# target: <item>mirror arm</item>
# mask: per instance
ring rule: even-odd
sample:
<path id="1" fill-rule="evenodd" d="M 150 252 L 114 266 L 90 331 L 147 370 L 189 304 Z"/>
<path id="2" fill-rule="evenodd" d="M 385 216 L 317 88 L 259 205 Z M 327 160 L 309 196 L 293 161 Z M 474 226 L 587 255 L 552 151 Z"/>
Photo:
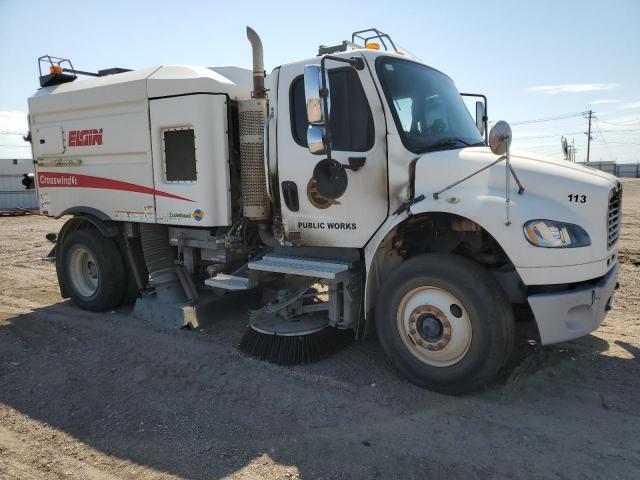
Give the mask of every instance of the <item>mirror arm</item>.
<path id="1" fill-rule="evenodd" d="M 478 174 L 500 162 L 507 158 L 504 154 L 494 161 L 486 165 L 457 181 L 432 194 L 434 200 L 438 200 L 440 195 L 446 191 L 469 179 Z"/>
<path id="2" fill-rule="evenodd" d="M 331 129 L 329 128 L 330 122 L 328 100 L 329 91 L 326 84 L 327 80 L 325 61 L 328 57 L 331 58 L 331 55 L 326 55 L 321 59 L 320 68 L 321 85 L 320 96 L 325 100 L 322 102 L 323 106 L 325 122 L 325 127 L 327 158 L 330 164 L 330 168 L 331 176 L 334 176 L 334 161 L 331 156 L 332 148 Z"/>
<path id="3" fill-rule="evenodd" d="M 326 70 L 325 65 L 325 60 L 332 60 L 340 62 L 347 63 L 357 70 L 363 70 L 365 66 L 364 61 L 362 57 L 357 57 L 345 58 L 337 56 L 331 55 L 324 55 L 321 60 L 321 70 L 324 72 Z"/>

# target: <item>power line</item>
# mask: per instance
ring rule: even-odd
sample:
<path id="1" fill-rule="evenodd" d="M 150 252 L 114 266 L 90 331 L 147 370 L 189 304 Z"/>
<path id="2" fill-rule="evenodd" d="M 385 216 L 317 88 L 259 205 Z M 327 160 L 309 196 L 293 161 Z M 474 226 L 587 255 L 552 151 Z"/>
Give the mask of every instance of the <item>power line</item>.
<path id="1" fill-rule="evenodd" d="M 584 127 L 584 124 L 581 120 L 580 123 L 576 123 L 577 118 L 576 120 L 565 123 L 560 124 L 552 122 L 545 124 L 541 124 L 533 125 L 529 126 L 525 125 L 514 128 L 515 131 L 522 131 L 525 129 L 531 129 L 537 133 L 539 130 L 541 134 L 547 131 L 556 131 L 559 129 L 578 129 Z"/>
<path id="2" fill-rule="evenodd" d="M 560 120 L 570 118 L 582 116 L 588 114 L 588 110 L 583 112 L 579 112 L 560 116 L 543 118 L 515 122 L 511 122 L 511 125 L 519 125 L 535 123 L 543 122 Z"/>
<path id="3" fill-rule="evenodd" d="M 614 159 L 614 156 L 613 156 L 609 145 L 600 127 L 599 123 L 598 118 L 594 116 L 594 123 L 597 131 L 605 145 L 605 147 L 609 155 L 610 159 Z"/>
<path id="4" fill-rule="evenodd" d="M 545 135 L 526 137 L 518 136 L 514 136 L 514 141 L 526 140 L 527 142 L 531 140 L 542 140 L 550 138 L 573 135 L 585 134 L 584 130 L 579 132 L 560 133 L 552 135 Z M 584 139 L 575 139 L 576 145 L 580 145 L 585 148 L 587 143 L 586 134 Z M 633 140 L 637 137 L 634 136 L 632 137 L 627 137 L 617 138 L 617 140 L 622 140 L 626 139 Z M 607 134 L 609 139 L 611 134 L 617 132 L 612 132 L 605 130 L 601 131 Z M 593 137 L 593 140 L 601 140 L 601 138 L 597 137 Z M 540 144 L 543 145 L 551 145 L 550 143 L 548 144 Z M 610 139 L 608 143 L 613 143 Z M 535 146 L 537 147 L 541 145 Z"/>
<path id="5" fill-rule="evenodd" d="M 609 143 L 625 145 L 629 145 L 640 146 L 640 143 L 626 142 L 613 141 L 609 142 Z"/>
<path id="6" fill-rule="evenodd" d="M 0 144 L 0 147 L 16 147 L 27 148 L 31 146 L 29 145 L 18 145 L 4 144 Z"/>
<path id="7" fill-rule="evenodd" d="M 603 123 L 608 125 L 619 126 L 623 126 L 623 127 L 627 126 L 631 126 L 635 125 L 640 124 L 640 119 L 633 119 L 635 120 L 630 120 L 626 122 L 617 123 L 604 121 L 605 120 L 600 120 L 602 124 Z"/>
<path id="8" fill-rule="evenodd" d="M 606 144 L 607 142 L 603 133 L 600 127 L 597 117 L 593 116 L 593 118 L 594 126 L 600 136 L 601 140 Z"/>
<path id="9" fill-rule="evenodd" d="M 606 129 L 602 130 L 608 133 L 628 132 L 633 132 L 640 131 L 640 128 L 630 129 Z M 600 120 L 599 123 L 605 123 Z"/>
<path id="10" fill-rule="evenodd" d="M 520 140 L 528 140 L 542 138 L 550 138 L 565 135 L 575 135 L 585 133 L 582 131 L 578 131 L 580 132 L 574 132 L 558 134 L 558 133 L 553 134 L 549 135 L 529 136 L 515 137 L 515 139 Z"/>

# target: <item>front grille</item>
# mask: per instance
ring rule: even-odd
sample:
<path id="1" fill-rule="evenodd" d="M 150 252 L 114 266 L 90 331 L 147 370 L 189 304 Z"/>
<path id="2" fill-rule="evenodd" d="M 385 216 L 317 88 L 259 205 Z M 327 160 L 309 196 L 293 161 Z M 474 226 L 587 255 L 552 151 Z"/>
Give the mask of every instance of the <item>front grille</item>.
<path id="1" fill-rule="evenodd" d="M 621 224 L 622 204 L 621 206 L 622 198 L 622 186 L 619 181 L 616 186 L 611 191 L 609 197 L 609 204 L 607 222 L 607 228 L 608 236 L 607 241 L 608 249 L 611 249 L 616 243 L 619 237 Z"/>

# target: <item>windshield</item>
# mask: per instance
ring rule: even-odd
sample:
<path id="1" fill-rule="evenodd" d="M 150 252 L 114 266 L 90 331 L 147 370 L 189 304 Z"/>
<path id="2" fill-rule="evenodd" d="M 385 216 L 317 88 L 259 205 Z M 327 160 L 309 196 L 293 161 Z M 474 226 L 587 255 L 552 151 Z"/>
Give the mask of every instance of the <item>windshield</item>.
<path id="1" fill-rule="evenodd" d="M 379 57 L 377 64 L 377 70 L 388 102 L 394 114 L 396 124 L 405 146 L 410 150 L 417 153 L 458 148 L 467 146 L 484 145 L 484 140 L 451 79 L 442 73 L 424 65 L 402 59 L 390 57 Z"/>

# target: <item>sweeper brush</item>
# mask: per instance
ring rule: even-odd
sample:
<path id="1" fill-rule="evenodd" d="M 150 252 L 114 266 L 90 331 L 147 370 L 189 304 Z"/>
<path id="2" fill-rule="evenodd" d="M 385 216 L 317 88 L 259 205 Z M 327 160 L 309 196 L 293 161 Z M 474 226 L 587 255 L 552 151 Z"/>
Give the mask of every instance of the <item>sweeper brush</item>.
<path id="1" fill-rule="evenodd" d="M 340 330 L 329 325 L 327 310 L 313 311 L 315 306 L 323 305 L 317 299 L 317 291 L 306 285 L 291 294 L 280 295 L 279 299 L 258 310 L 250 312 L 250 320 L 249 325 L 239 344 L 239 349 L 247 355 L 276 364 L 288 366 L 314 362 L 328 357 L 348 344 L 353 337 L 353 332 L 346 330 Z"/>
<path id="2" fill-rule="evenodd" d="M 245 333 L 239 345 L 240 350 L 246 354 L 258 359 L 281 365 L 288 366 L 311 363 L 328 357 L 348 344 L 353 336 L 352 332 L 337 329 L 333 327 L 326 327 L 314 333 L 309 333 L 294 335 L 280 335 L 276 333 L 267 334 L 256 330 L 250 326 Z"/>

